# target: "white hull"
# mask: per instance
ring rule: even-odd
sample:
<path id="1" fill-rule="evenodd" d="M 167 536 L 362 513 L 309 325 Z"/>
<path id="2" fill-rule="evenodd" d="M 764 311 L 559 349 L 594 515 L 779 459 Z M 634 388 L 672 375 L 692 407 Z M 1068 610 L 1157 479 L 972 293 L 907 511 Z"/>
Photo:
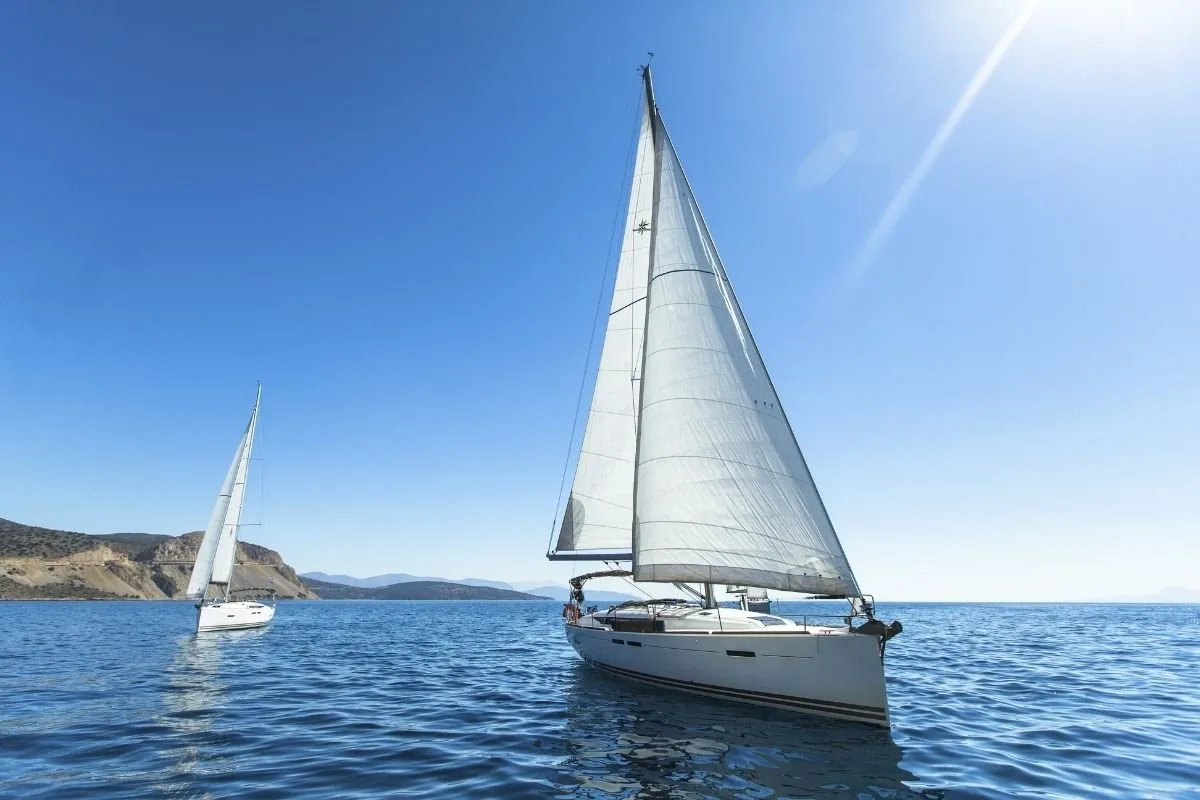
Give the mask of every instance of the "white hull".
<path id="1" fill-rule="evenodd" d="M 256 602 L 221 602 L 201 605 L 198 613 L 197 632 L 223 630 L 230 630 L 263 627 L 269 623 L 275 614 L 275 607 Z"/>
<path id="2" fill-rule="evenodd" d="M 804 628 L 797 626 L 775 626 L 759 631 L 632 632 L 612 630 L 600 615 L 587 615 L 565 626 L 568 641 L 588 663 L 614 674 L 659 686 L 743 702 L 778 707 L 821 716 L 887 727 L 889 722 L 884 674 L 878 637 L 850 632 L 844 628 Z M 724 617 L 746 612 L 722 611 Z"/>

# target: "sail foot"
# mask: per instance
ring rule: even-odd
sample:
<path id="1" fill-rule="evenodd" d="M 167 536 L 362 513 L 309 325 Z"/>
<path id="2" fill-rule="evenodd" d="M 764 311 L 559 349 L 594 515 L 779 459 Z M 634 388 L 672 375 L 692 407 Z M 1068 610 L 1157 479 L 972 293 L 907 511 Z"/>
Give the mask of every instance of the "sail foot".
<path id="1" fill-rule="evenodd" d="M 859 594 L 857 587 L 853 581 L 839 576 L 830 576 L 815 574 L 799 574 L 723 565 L 644 563 L 635 564 L 634 580 L 641 582 L 721 583 L 808 594 L 833 595 L 840 597 L 853 597 Z"/>

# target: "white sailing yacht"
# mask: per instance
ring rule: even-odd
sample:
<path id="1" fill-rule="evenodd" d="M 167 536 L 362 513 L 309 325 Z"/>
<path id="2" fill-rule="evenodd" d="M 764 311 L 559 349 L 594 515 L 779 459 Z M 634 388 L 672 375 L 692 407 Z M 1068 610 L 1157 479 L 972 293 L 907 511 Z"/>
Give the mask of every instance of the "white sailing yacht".
<path id="1" fill-rule="evenodd" d="M 610 562 L 610 569 L 573 578 L 571 600 L 564 608 L 567 639 L 587 662 L 617 675 L 665 687 L 884 726 L 889 722 L 883 665 L 884 643 L 902 628 L 875 620 L 872 598 L 861 591 L 804 460 L 658 110 L 648 65 L 642 70 L 645 102 L 615 287 L 591 405 L 570 494 L 550 559 Z M 766 588 L 850 601 L 849 613 L 830 625 L 811 625 L 751 609 L 749 599 L 764 597 Z M 635 582 L 671 583 L 690 597 L 633 601 L 602 610 L 585 607 L 583 583 L 601 576 L 631 576 Z M 742 608 L 721 608 L 716 601 L 716 583 L 742 596 Z"/>
<path id="2" fill-rule="evenodd" d="M 188 598 L 197 600 L 197 632 L 261 627 L 267 624 L 275 614 L 273 597 L 270 605 L 255 601 L 231 601 L 231 586 L 236 557 L 243 504 L 261 397 L 261 384 L 249 421 L 217 498 L 210 521 L 201 543 L 186 592 Z"/>

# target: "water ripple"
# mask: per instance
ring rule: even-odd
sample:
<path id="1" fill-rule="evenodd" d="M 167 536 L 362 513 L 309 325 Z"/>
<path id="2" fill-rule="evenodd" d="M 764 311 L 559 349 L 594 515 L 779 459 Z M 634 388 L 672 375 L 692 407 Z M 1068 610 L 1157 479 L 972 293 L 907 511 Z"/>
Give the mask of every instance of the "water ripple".
<path id="1" fill-rule="evenodd" d="M 188 634 L 192 611 L 183 603 L 0 603 L 0 796 L 27 798 L 422 798 L 810 798 L 1101 797 L 1200 798 L 1200 608 L 1193 606 L 910 605 L 880 609 L 905 621 L 906 633 L 888 648 L 888 669 L 894 728 L 886 731 L 648 689 L 584 667 L 565 644 L 554 607 L 537 603 L 285 603 L 271 629 L 194 637 Z"/>

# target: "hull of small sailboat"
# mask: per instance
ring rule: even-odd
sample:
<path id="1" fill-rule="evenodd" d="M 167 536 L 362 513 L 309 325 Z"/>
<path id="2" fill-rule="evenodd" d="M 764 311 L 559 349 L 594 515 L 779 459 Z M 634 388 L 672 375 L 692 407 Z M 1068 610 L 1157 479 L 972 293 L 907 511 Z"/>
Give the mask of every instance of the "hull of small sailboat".
<path id="1" fill-rule="evenodd" d="M 665 688 L 675 689 L 729 700 L 776 707 L 814 715 L 887 727 L 889 721 L 883 665 L 877 637 L 834 628 L 818 628 L 755 632 L 636 632 L 613 630 L 589 615 L 565 626 L 567 639 L 586 662 L 612 674 Z"/>
<path id="2" fill-rule="evenodd" d="M 197 632 L 244 629 L 262 627 L 268 624 L 276 613 L 273 606 L 250 601 L 251 602 L 229 602 L 205 604 L 200 607 L 198 614 Z"/>

